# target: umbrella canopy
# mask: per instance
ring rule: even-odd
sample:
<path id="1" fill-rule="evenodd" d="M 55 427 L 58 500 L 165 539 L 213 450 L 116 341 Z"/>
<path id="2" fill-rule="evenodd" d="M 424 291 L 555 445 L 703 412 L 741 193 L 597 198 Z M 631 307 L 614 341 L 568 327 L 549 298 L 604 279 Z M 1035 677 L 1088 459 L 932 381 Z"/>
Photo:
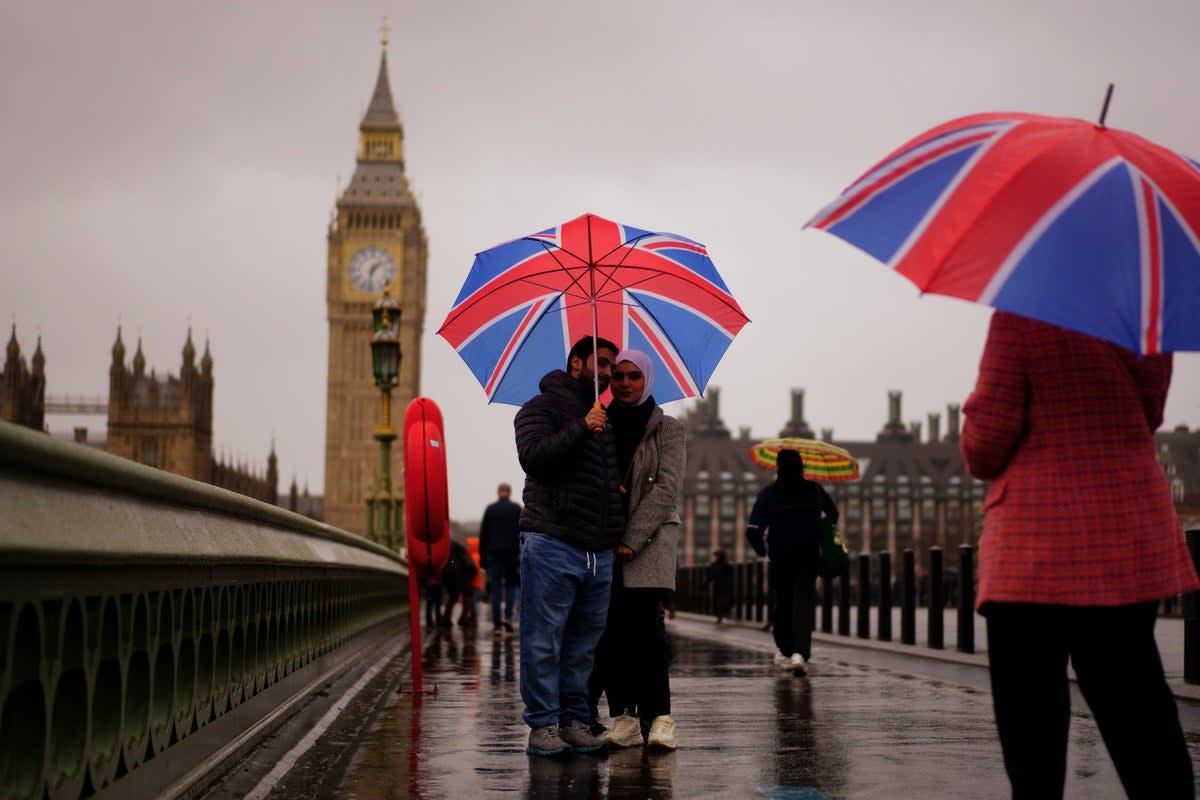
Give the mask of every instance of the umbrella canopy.
<path id="1" fill-rule="evenodd" d="M 963 117 L 935 128 L 906 143 L 866 173 L 806 224 L 845 239 L 909 279 L 921 290 L 977 302 L 1101 338 L 1143 354 L 1179 350 L 1200 350 L 1200 164 L 1133 134 L 1081 120 L 1012 113 L 992 113 Z"/>
<path id="2" fill-rule="evenodd" d="M 748 320 L 701 244 L 678 235 L 644 230 L 586 214 L 573 220 L 478 253 L 459 295 L 438 332 L 461 356 L 483 388 L 489 401 L 520 405 L 538 393 L 538 382 L 549 370 L 564 368 L 572 343 L 593 333 L 624 348 L 637 348 L 649 354 L 655 369 L 655 398 L 661 402 L 700 395 L 729 344 Z"/>
<path id="3" fill-rule="evenodd" d="M 804 463 L 805 475 L 808 479 L 824 481 L 844 481 L 857 480 L 860 476 L 858 463 L 850 453 L 844 449 L 823 441 L 791 437 L 785 437 L 765 440 L 754 445 L 749 452 L 752 461 L 758 465 L 774 471 L 777 467 L 777 457 L 779 452 L 785 450 L 796 450 Z"/>

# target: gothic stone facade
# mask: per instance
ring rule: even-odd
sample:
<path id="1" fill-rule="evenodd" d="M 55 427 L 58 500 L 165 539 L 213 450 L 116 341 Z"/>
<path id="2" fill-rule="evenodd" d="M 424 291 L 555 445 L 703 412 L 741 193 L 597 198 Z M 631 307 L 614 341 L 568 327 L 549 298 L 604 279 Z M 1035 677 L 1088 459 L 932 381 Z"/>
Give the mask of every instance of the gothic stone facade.
<path id="1" fill-rule="evenodd" d="M 32 368 L 28 367 L 21 353 L 14 322 L 6 353 L 6 357 L 3 370 L 0 374 L 0 418 L 40 431 L 44 429 L 45 401 L 45 358 L 42 350 L 40 336 L 32 359 Z"/>
<path id="2" fill-rule="evenodd" d="M 876 553 L 885 550 L 892 553 L 894 569 L 899 565 L 899 552 L 911 547 L 919 565 L 926 568 L 929 548 L 936 545 L 947 551 L 947 565 L 957 558 L 952 551 L 962 544 L 976 544 L 982 529 L 982 506 L 987 484 L 968 475 L 959 449 L 960 407 L 947 405 L 946 430 L 942 432 L 940 414 L 929 413 L 924 437 L 919 422 L 902 423 L 900 392 L 888 392 L 888 417 L 873 441 L 838 440 L 828 428 L 818 437 L 846 449 L 859 459 L 861 475 L 858 481 L 824 484 L 839 505 L 841 533 L 851 551 Z M 719 414 L 719 389 L 709 388 L 708 395 L 684 415 L 689 431 L 687 466 L 681 502 L 681 515 L 684 521 L 680 553 L 680 565 L 706 564 L 713 549 L 724 548 L 734 562 L 755 557 L 744 541 L 745 524 L 758 491 L 773 479 L 775 474 L 752 463 L 748 451 L 761 437 L 752 437 L 747 426 L 733 437 Z M 1171 485 L 1183 527 L 1200 529 L 1200 432 L 1181 427 L 1156 434 L 1160 462 Z M 777 435 L 814 438 L 814 432 L 803 417 L 803 390 L 792 390 L 791 417 Z"/>
<path id="3" fill-rule="evenodd" d="M 168 373 L 160 379 L 152 368 L 148 373 L 140 339 L 130 365 L 125 363 L 125 347 L 119 330 L 112 350 L 106 449 L 110 452 L 148 465 L 234 491 L 273 504 L 277 502 L 278 468 L 273 446 L 265 473 L 257 473 L 246 464 L 233 465 L 214 457 L 212 442 L 213 361 L 208 344 L 198 366 L 190 329 L 182 353 L 182 362 L 178 378 Z"/>

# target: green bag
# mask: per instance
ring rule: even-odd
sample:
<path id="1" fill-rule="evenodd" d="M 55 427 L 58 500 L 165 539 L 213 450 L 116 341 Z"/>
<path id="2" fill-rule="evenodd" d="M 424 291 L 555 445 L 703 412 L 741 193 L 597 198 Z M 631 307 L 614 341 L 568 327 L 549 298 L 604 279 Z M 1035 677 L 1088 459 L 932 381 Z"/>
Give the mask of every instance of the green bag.
<path id="1" fill-rule="evenodd" d="M 848 551 L 835 525 L 831 519 L 823 516 L 820 521 L 821 527 L 821 556 L 818 572 L 821 577 L 828 579 L 836 578 L 848 573 L 850 559 Z"/>

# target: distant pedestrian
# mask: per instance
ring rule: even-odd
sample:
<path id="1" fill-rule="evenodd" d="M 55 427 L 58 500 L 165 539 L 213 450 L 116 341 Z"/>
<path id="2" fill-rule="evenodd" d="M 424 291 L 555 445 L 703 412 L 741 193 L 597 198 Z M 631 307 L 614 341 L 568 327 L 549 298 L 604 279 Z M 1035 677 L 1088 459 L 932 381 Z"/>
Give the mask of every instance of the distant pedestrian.
<path id="1" fill-rule="evenodd" d="M 523 719 L 530 728 L 527 753 L 550 757 L 566 751 L 589 752 L 601 749 L 605 742 L 590 732 L 587 682 L 608 612 L 614 546 L 621 541 L 625 526 L 614 434 L 603 408 L 593 407 L 597 379 L 601 393 L 607 388 L 618 349 L 611 342 L 586 336 L 573 345 L 567 359 L 567 371 L 554 370 L 540 379 L 540 393 L 522 406 L 514 420 L 518 458 L 526 474 L 520 523 L 522 528 L 520 603 L 520 686 L 524 706 Z"/>
<path id="2" fill-rule="evenodd" d="M 733 566 L 728 562 L 725 550 L 718 548 L 712 552 L 710 564 L 706 568 L 705 584 L 712 587 L 713 605 L 713 611 L 716 623 L 721 624 L 724 618 L 729 616 L 733 603 Z"/>
<path id="3" fill-rule="evenodd" d="M 829 517 L 835 525 L 839 517 L 836 505 L 825 489 L 815 482 L 806 479 L 800 453 L 786 448 L 777 454 L 777 479 L 759 492 L 747 524 L 746 536 L 755 552 L 768 557 L 768 578 L 774 598 L 772 630 L 778 650 L 774 658 L 777 667 L 800 674 L 806 673 L 811 656 L 812 634 L 815 617 L 815 584 L 820 558 L 821 517 Z"/>
<path id="4" fill-rule="evenodd" d="M 432 628 L 440 622 L 443 591 L 440 575 L 429 579 L 425 586 L 425 623 L 428 628 Z"/>
<path id="5" fill-rule="evenodd" d="M 457 624 L 463 628 L 475 624 L 474 605 L 472 601 L 473 583 L 477 573 L 477 569 L 466 547 L 455 539 L 450 540 L 450 554 L 442 573 L 443 600 L 444 604 L 439 624 L 447 627 L 451 625 L 454 606 L 461 605 Z"/>
<path id="6" fill-rule="evenodd" d="M 987 620 L 988 656 L 997 728 L 1013 798 L 1062 798 L 1071 715 L 1067 665 L 1071 665 L 1129 798 L 1193 798 L 1193 766 L 1179 721 L 1175 698 L 1166 682 L 1154 634 L 1158 600 L 1199 588 L 1165 476 L 1157 461 L 1153 433 L 1161 424 L 1172 371 L 1172 355 L 1140 356 L 1100 340 L 997 310 L 992 318 L 974 391 L 965 402 L 961 449 L 971 475 L 992 482 L 985 499 L 977 607 Z"/>
<path id="7" fill-rule="evenodd" d="M 596 652 L 595 666 L 589 684 L 589 697 L 595 715 L 601 691 L 606 695 L 613 726 L 605 737 L 610 746 L 676 750 L 676 726 L 672 717 L 669 672 L 671 657 L 665 626 L 665 594 L 675 588 L 680 525 L 678 505 L 686 458 L 686 426 L 660 409 L 651 394 L 654 375 L 649 355 L 637 350 L 626 350 L 618 354 L 612 375 L 613 402 L 608 411 L 615 434 L 623 500 L 628 515 L 623 538 L 616 548 L 617 557 L 607 623 Z"/>
<path id="8" fill-rule="evenodd" d="M 521 505 L 511 500 L 512 489 L 508 483 L 501 483 L 497 489 L 498 499 L 485 509 L 480 526 L 480 563 L 486 573 L 490 598 L 493 635 L 498 636 L 513 632 L 513 622 L 519 587 L 520 539 L 520 527 Z"/>

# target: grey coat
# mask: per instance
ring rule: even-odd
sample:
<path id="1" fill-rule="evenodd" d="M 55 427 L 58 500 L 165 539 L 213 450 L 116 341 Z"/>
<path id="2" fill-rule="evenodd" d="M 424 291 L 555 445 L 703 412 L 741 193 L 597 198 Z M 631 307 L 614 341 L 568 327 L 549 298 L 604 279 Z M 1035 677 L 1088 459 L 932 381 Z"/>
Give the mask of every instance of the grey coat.
<path id="1" fill-rule="evenodd" d="M 661 408 L 655 408 L 646 426 L 646 431 L 632 461 L 629 483 L 629 512 L 623 542 L 635 552 L 635 558 L 623 565 L 624 585 L 628 588 L 675 588 L 677 552 L 681 524 L 677 504 L 683 480 L 686 457 L 686 426 L 680 421 L 664 414 Z"/>

